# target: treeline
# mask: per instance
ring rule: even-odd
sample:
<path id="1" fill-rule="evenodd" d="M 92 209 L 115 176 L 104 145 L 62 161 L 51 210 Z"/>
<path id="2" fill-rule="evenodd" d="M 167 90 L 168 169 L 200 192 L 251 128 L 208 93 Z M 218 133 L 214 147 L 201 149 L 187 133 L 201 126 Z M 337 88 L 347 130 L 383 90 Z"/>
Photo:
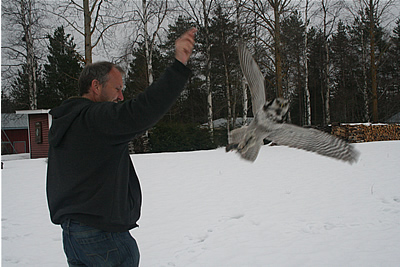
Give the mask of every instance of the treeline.
<path id="1" fill-rule="evenodd" d="M 289 120 L 297 125 L 326 125 L 333 122 L 355 122 L 384 121 L 400 111 L 400 19 L 396 21 L 395 29 L 390 31 L 380 26 L 380 18 L 368 6 L 360 10 L 351 22 L 346 22 L 339 19 L 328 32 L 327 23 L 320 27 L 305 22 L 305 11 L 289 10 L 279 5 L 280 17 L 265 17 L 265 13 L 274 11 L 271 7 L 263 13 L 262 7 L 245 5 L 227 8 L 220 3 L 212 9 L 207 20 L 203 17 L 202 24 L 194 17 L 184 13 L 168 25 L 167 35 L 152 47 L 149 61 L 148 43 L 143 40 L 135 45 L 128 56 L 121 57 L 120 63 L 127 68 L 124 96 L 128 100 L 145 89 L 152 80 L 156 80 L 173 58 L 174 41 L 190 27 L 198 28 L 194 53 L 188 65 L 193 72 L 184 92 L 178 101 L 153 131 L 160 136 L 152 140 L 154 152 L 165 150 L 161 135 L 180 136 L 175 142 L 179 148 L 179 140 L 187 140 L 185 150 L 214 147 L 226 143 L 226 131 L 239 126 L 233 122 L 240 118 L 251 117 L 251 98 L 241 72 L 237 56 L 236 44 L 242 40 L 248 45 L 266 78 L 266 94 L 268 99 L 280 96 L 289 99 L 291 104 Z M 43 64 L 36 63 L 37 109 L 45 109 L 57 106 L 64 100 L 78 94 L 77 80 L 84 63 L 83 56 L 78 53 L 73 38 L 60 26 L 48 37 L 47 63 Z M 24 65 L 9 86 L 9 94 L 2 93 L 2 112 L 12 112 L 17 109 L 30 109 L 28 73 Z M 223 117 L 228 122 L 223 127 L 222 133 L 210 122 Z"/>

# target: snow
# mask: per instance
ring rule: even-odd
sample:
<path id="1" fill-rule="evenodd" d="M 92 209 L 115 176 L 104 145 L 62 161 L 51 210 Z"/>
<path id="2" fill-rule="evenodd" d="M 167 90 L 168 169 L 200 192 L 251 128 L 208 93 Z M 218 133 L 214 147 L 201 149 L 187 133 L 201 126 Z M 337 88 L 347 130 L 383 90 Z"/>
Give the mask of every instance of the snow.
<path id="1" fill-rule="evenodd" d="M 255 163 L 243 162 L 236 153 L 225 153 L 224 148 L 208 151 L 131 155 L 141 181 L 143 193 L 142 217 L 139 222 L 140 227 L 130 231 L 138 242 L 141 254 L 141 266 L 203 266 L 365 266 L 400 266 L 400 140 L 354 144 L 361 154 L 358 163 L 352 165 L 304 151 L 278 146 L 264 146 Z M 68 266 L 62 249 L 61 228 L 50 223 L 47 207 L 45 189 L 46 159 L 9 158 L 3 155 L 4 168 L 2 174 L 2 266 Z"/>

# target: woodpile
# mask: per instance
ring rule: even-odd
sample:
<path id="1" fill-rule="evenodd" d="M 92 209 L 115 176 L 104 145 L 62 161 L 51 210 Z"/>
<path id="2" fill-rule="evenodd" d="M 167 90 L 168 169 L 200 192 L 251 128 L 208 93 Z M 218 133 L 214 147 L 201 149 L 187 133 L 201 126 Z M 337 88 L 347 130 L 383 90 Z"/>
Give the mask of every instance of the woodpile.
<path id="1" fill-rule="evenodd" d="M 394 140 L 400 140 L 400 124 L 374 124 L 367 123 L 363 124 L 346 124 L 332 125 L 331 133 L 334 135 L 354 143 L 363 142 L 379 141 Z"/>

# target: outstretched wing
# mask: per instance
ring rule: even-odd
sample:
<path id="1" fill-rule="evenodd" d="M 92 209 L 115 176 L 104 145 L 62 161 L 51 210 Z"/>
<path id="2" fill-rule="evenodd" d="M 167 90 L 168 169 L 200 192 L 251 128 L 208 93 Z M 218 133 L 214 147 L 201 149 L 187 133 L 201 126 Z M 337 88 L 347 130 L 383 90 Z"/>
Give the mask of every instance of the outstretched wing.
<path id="1" fill-rule="evenodd" d="M 243 43 L 238 43 L 238 51 L 239 59 L 242 71 L 249 85 L 250 90 L 252 99 L 252 103 L 253 107 L 252 108 L 254 116 L 260 108 L 264 105 L 266 101 L 265 90 L 265 80 L 259 68 L 259 67 L 255 61 L 247 48 Z"/>
<path id="2" fill-rule="evenodd" d="M 290 124 L 284 124 L 286 123 L 278 125 L 276 129 L 271 131 L 266 138 L 272 140 L 278 144 L 313 152 L 326 156 L 338 159 L 352 163 L 357 161 L 359 153 L 354 148 L 354 147 L 345 141 L 327 133 L 314 129 L 304 128 Z"/>

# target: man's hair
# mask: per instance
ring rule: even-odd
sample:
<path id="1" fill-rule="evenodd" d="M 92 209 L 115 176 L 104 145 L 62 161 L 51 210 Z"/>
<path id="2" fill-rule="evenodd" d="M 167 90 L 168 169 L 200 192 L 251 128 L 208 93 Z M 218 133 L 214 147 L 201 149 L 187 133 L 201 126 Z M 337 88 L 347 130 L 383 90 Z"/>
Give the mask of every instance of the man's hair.
<path id="1" fill-rule="evenodd" d="M 86 65 L 82 71 L 80 75 L 78 83 L 79 91 L 81 96 L 89 92 L 89 88 L 90 88 L 93 80 L 97 80 L 102 86 L 108 81 L 109 77 L 108 75 L 112 68 L 116 68 L 123 76 L 125 74 L 124 70 L 120 67 L 110 62 L 102 62 L 98 62 Z"/>

